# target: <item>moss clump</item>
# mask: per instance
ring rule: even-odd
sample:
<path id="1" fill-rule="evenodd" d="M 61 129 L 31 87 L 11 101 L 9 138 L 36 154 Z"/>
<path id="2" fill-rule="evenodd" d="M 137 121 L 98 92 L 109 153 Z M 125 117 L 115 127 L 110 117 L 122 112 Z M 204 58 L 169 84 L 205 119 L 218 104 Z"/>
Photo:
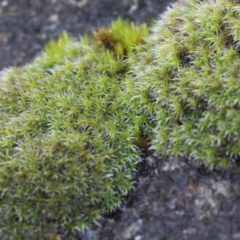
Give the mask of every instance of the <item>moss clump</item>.
<path id="1" fill-rule="evenodd" d="M 97 220 L 102 214 L 114 210 L 121 202 L 121 198 L 132 188 L 132 175 L 139 158 L 139 149 L 150 145 L 161 154 L 183 156 L 198 160 L 211 167 L 226 167 L 239 157 L 240 149 L 240 25 L 240 6 L 238 1 L 230 0 L 205 1 L 189 0 L 183 9 L 170 9 L 155 26 L 150 36 L 143 42 L 148 32 L 146 26 L 137 27 L 133 24 L 118 20 L 109 27 L 99 29 L 91 38 L 85 37 L 81 42 L 73 42 L 66 33 L 56 42 L 51 42 L 44 53 L 30 65 L 23 68 L 3 72 L 0 79 L 0 239 L 54 239 L 58 237 L 56 228 L 61 228 L 65 239 L 71 239 L 75 230 L 83 229 Z"/>
<path id="2" fill-rule="evenodd" d="M 131 72 L 134 76 L 131 81 L 135 86 L 135 90 L 129 93 L 138 103 L 151 121 L 155 126 L 148 131 L 152 136 L 153 148 L 163 154 L 169 155 L 186 156 L 213 167 L 223 167 L 228 165 L 239 157 L 240 151 L 240 35 L 240 4 L 230 0 L 204 1 L 190 0 L 185 2 L 185 9 L 170 9 L 155 26 L 142 51 L 136 56 L 129 58 L 132 66 Z"/>
<path id="3" fill-rule="evenodd" d="M 86 37 L 81 42 L 74 42 L 65 32 L 57 42 L 51 41 L 43 54 L 31 64 L 23 68 L 10 70 L 0 81 L 0 220 L 0 239 L 51 239 L 57 236 L 57 227 L 64 231 L 64 239 L 70 239 L 75 230 L 82 229 L 93 223 L 104 213 L 114 210 L 121 202 L 122 198 L 132 187 L 132 175 L 136 164 L 139 160 L 139 150 L 134 144 L 137 140 L 138 127 L 133 112 L 127 110 L 125 104 L 126 95 L 122 88 L 122 81 L 130 66 L 123 60 L 132 51 L 131 46 L 138 43 L 147 35 L 148 31 L 145 25 L 139 27 L 124 21 L 118 20 L 109 27 L 108 36 L 103 36 L 102 30 L 96 34 L 106 41 L 110 35 L 111 49 L 100 41 L 92 40 Z"/>

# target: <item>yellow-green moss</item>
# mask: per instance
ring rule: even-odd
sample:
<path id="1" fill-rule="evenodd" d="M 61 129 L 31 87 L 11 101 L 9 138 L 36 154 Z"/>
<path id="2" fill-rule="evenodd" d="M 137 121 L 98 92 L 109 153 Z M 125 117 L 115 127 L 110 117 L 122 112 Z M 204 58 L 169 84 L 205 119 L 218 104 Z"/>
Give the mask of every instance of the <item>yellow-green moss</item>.
<path id="1" fill-rule="evenodd" d="M 69 239 L 75 231 L 83 229 L 92 224 L 103 214 L 113 210 L 120 205 L 123 196 L 127 194 L 132 187 L 134 168 L 139 160 L 139 151 L 134 142 L 138 141 L 138 124 L 136 124 L 133 112 L 127 111 L 124 103 L 126 96 L 121 86 L 125 75 L 130 65 L 123 61 L 132 50 L 131 46 L 138 43 L 147 35 L 148 31 L 145 25 L 139 27 L 121 20 L 117 20 L 109 28 L 113 41 L 110 49 L 100 42 L 86 37 L 79 42 L 74 42 L 65 32 L 57 42 L 50 42 L 43 53 L 31 64 L 25 67 L 8 71 L 1 80 L 0 97 L 0 239 L 48 239 L 56 235 L 59 228 L 64 232 L 65 239 Z"/>
<path id="2" fill-rule="evenodd" d="M 43 53 L 31 64 L 25 67 L 2 72 L 0 78 L 0 239 L 57 239 L 59 227 L 65 239 L 71 239 L 75 232 L 93 224 L 102 214 L 114 210 L 132 187 L 132 178 L 136 164 L 139 160 L 139 149 L 149 146 L 164 155 L 184 156 L 201 162 L 211 167 L 223 167 L 228 166 L 239 157 L 240 149 L 240 72 L 240 4 L 232 0 L 207 0 L 203 1 L 185 0 L 185 9 L 169 9 L 157 23 L 148 38 L 146 26 L 137 27 L 133 24 L 119 20 L 95 32 L 92 38 L 86 36 L 79 42 L 74 42 L 65 32 L 57 42 L 50 42 Z"/>
<path id="3" fill-rule="evenodd" d="M 162 19 L 157 22 L 141 53 L 131 59 L 131 75 L 136 75 L 131 80 L 135 87 L 129 95 L 133 96 L 151 121 L 155 122 L 153 127 L 148 131 L 152 138 L 153 148 L 162 154 L 169 155 L 185 156 L 212 167 L 221 167 L 228 166 L 239 157 L 240 151 L 240 56 L 240 4 L 229 0 L 204 1 L 190 0 L 185 2 L 185 9 L 169 9 Z"/>

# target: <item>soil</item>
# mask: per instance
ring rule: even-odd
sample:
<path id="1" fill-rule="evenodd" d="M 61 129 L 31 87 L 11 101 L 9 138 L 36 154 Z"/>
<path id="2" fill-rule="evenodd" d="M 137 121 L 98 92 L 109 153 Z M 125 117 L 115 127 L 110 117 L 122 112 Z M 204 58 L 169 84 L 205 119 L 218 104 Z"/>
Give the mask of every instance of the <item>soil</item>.
<path id="1" fill-rule="evenodd" d="M 143 154 L 142 161 L 138 167 L 138 173 L 135 177 L 136 181 L 135 187 L 125 199 L 121 208 L 115 212 L 100 219 L 99 224 L 90 228 L 83 232 L 76 235 L 76 240 L 196 240 L 240 240 L 240 170 L 239 166 L 220 171 L 210 171 L 201 166 L 180 158 L 165 158 L 149 152 Z M 12 66 L 20 66 L 32 61 L 36 55 L 43 50 L 44 46 L 50 39 L 58 37 L 64 29 L 69 32 L 78 40 L 84 33 L 91 33 L 96 27 L 106 25 L 112 20 L 120 16 L 136 22 L 149 22 L 165 9 L 170 2 L 167 0 L 45 0 L 0 0 L 0 69 Z"/>

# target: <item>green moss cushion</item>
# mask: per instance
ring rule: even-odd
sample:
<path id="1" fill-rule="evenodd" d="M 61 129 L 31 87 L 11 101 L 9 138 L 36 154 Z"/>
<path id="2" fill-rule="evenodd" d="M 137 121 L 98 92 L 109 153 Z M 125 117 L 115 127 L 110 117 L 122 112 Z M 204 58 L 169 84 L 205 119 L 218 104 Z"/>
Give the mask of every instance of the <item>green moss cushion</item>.
<path id="1" fill-rule="evenodd" d="M 151 132 L 153 148 L 162 154 L 182 156 L 186 156 L 209 166 L 226 166 L 238 158 L 240 151 L 240 35 L 240 5 L 229 0 L 205 1 L 185 0 L 185 9 L 174 8 L 168 10 L 156 24 L 141 53 L 131 60 L 132 72 L 129 77 L 134 85 L 136 90 L 131 93 L 150 119 L 155 125 Z"/>
<path id="2" fill-rule="evenodd" d="M 54 239 L 58 227 L 64 232 L 66 239 L 76 230 L 81 230 L 93 223 L 103 214 L 113 210 L 120 205 L 122 199 L 132 187 L 134 169 L 139 159 L 139 151 L 135 144 L 137 140 L 138 125 L 132 112 L 127 109 L 124 103 L 127 96 L 122 89 L 122 82 L 129 67 L 124 60 L 132 51 L 131 47 L 147 35 L 147 29 L 145 25 L 138 28 L 132 24 L 118 20 L 108 28 L 101 29 L 94 33 L 94 41 L 86 37 L 81 42 L 74 42 L 66 33 L 56 42 L 51 42 L 43 53 L 31 64 L 25 67 L 2 72 L 0 83 L 0 234 L 0 239 Z"/>
<path id="3" fill-rule="evenodd" d="M 79 42 L 74 42 L 66 33 L 56 42 L 51 42 L 43 53 L 31 64 L 23 68 L 8 70 L 0 73 L 0 239 L 57 239 L 59 228 L 65 239 L 73 239 L 74 233 L 87 227 L 96 222 L 99 217 L 119 206 L 123 198 L 132 187 L 134 170 L 139 158 L 139 149 L 149 146 L 160 154 L 182 156 L 198 161 L 210 167 L 226 167 L 239 158 L 240 148 L 240 7 L 239 1 L 227 0 L 207 1 L 186 0 L 184 8 L 169 9 L 155 25 L 148 38 L 146 25 L 140 27 L 118 20 L 109 27 L 99 29 L 90 40 L 87 36 Z"/>

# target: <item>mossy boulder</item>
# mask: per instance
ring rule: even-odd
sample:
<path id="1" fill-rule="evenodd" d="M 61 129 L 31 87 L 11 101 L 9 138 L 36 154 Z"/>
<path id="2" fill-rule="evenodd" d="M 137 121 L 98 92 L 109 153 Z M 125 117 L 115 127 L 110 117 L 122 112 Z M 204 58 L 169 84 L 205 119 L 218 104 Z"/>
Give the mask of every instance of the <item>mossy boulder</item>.
<path id="1" fill-rule="evenodd" d="M 140 53 L 130 59 L 132 68 L 130 78 L 132 78 L 131 84 L 136 85 L 128 94 L 141 106 L 142 110 L 153 124 L 147 132 L 151 136 L 153 149 L 164 155 L 184 156 L 211 167 L 224 167 L 230 165 L 238 159 L 240 152 L 240 44 L 240 4 L 230 0 L 204 1 L 190 0 L 185 2 L 185 9 L 169 9 L 156 24 Z"/>
<path id="2" fill-rule="evenodd" d="M 118 19 L 109 27 L 95 32 L 93 38 L 85 37 L 79 42 L 75 42 L 65 32 L 57 42 L 50 42 L 43 53 L 31 64 L 22 68 L 3 71 L 0 82 L 0 215 L 0 239 L 54 239 L 57 235 L 57 229 L 62 231 L 64 239 L 70 239 L 74 232 L 92 224 L 102 215 L 115 209 L 119 206 L 123 198 L 132 187 L 135 168 L 136 164 L 139 160 L 139 149 L 135 144 L 138 140 L 138 123 L 133 112 L 127 110 L 125 104 L 126 95 L 123 90 L 122 82 L 130 66 L 125 60 L 132 50 L 132 46 L 140 42 L 148 33 L 146 25 L 137 27 L 133 24 Z"/>
<path id="3" fill-rule="evenodd" d="M 31 64 L 22 68 L 2 71 L 0 76 L 0 239 L 57 239 L 59 228 L 65 239 L 74 239 L 74 232 L 85 228 L 96 222 L 100 216 L 115 209 L 133 186 L 133 176 L 141 148 L 150 147 L 163 155 L 184 156 L 198 161 L 210 167 L 226 167 L 239 158 L 240 149 L 240 72 L 240 4 L 231 0 L 204 1 L 190 0 L 185 2 L 184 9 L 177 8 L 169 9 L 155 25 L 147 38 L 148 31 L 145 25 L 137 27 L 133 24 L 119 20 L 115 22 L 109 27 L 102 28 L 95 32 L 91 38 L 85 37 L 79 42 L 73 41 L 65 32 L 57 42 L 51 42 L 43 53 Z"/>

